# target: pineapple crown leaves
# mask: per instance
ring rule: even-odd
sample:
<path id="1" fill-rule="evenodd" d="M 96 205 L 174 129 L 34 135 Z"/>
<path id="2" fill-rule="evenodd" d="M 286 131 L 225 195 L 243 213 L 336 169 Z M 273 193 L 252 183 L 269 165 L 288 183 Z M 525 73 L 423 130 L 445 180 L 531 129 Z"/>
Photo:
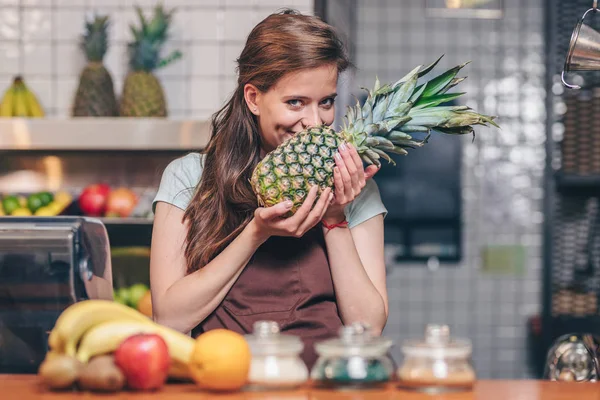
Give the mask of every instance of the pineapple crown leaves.
<path id="1" fill-rule="evenodd" d="M 468 62 L 462 64 L 448 70 L 419 86 L 417 80 L 432 71 L 444 55 L 422 70 L 420 65 L 392 85 L 386 84 L 382 86 L 377 77 L 373 90 L 365 89 L 368 95 L 362 107 L 357 99 L 357 105 L 348 107 L 343 127 L 342 136 L 352 141 L 364 161 L 368 164 L 380 165 L 381 158 L 395 165 L 387 153 L 406 155 L 408 149 L 420 147 L 427 143 L 432 131 L 455 135 L 474 134 L 473 125 L 494 126 L 500 128 L 493 120 L 497 117 L 480 114 L 465 106 L 446 106 L 442 105 L 463 96 L 464 92 L 446 93 L 466 78 L 455 76 Z M 415 133 L 426 135 L 420 140 L 412 138 Z"/>
<path id="2" fill-rule="evenodd" d="M 129 25 L 134 40 L 128 44 L 130 60 L 130 65 L 133 70 L 138 70 L 151 71 L 161 68 L 182 57 L 182 53 L 178 50 L 174 51 L 165 58 L 160 58 L 161 49 L 168 38 L 168 30 L 175 8 L 167 12 L 161 4 L 154 7 L 154 14 L 151 20 L 147 20 L 140 6 L 135 7 L 139 20 L 140 26 Z"/>
<path id="3" fill-rule="evenodd" d="M 108 49 L 108 39 L 109 17 L 106 15 L 94 15 L 93 18 L 86 18 L 85 27 L 85 32 L 82 36 L 81 47 L 85 53 L 89 62 L 101 62 L 103 59 Z"/>

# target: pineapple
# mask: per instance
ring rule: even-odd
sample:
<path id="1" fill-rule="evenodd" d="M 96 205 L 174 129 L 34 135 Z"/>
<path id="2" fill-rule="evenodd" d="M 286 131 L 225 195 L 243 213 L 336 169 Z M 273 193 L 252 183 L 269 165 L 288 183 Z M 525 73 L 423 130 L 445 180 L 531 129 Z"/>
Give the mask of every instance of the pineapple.
<path id="1" fill-rule="evenodd" d="M 118 106 L 114 91 L 113 79 L 110 74 L 104 66 L 102 62 L 108 48 L 107 31 L 109 25 L 108 16 L 95 16 L 92 21 L 86 21 L 85 26 L 86 32 L 82 40 L 81 46 L 86 55 L 88 63 L 81 74 L 73 105 L 72 115 L 76 117 L 109 117 L 118 115 Z"/>
<path id="2" fill-rule="evenodd" d="M 289 215 L 296 213 L 313 185 L 319 185 L 319 194 L 327 187 L 334 188 L 333 171 L 335 165 L 334 156 L 341 143 L 352 143 L 366 164 L 381 166 L 381 158 L 395 165 L 387 153 L 406 155 L 408 148 L 422 147 L 428 140 L 432 130 L 448 134 L 460 135 L 474 133 L 473 125 L 492 125 L 498 127 L 493 117 L 476 113 L 465 106 L 439 106 L 444 103 L 455 99 L 465 93 L 446 93 L 464 79 L 455 76 L 467 63 L 455 67 L 421 85 L 417 85 L 418 78 L 430 72 L 442 57 L 424 69 L 419 66 L 394 84 L 381 86 L 377 78 L 373 92 L 367 90 L 368 97 L 363 106 L 359 104 L 348 109 L 342 129 L 338 132 L 324 125 L 305 129 L 283 143 L 264 157 L 253 170 L 250 182 L 261 206 L 271 206 L 285 200 L 290 200 L 294 203 Z M 426 136 L 420 140 L 413 137 L 416 133 Z"/>
<path id="3" fill-rule="evenodd" d="M 165 66 L 181 57 L 180 51 L 175 51 L 165 59 L 160 59 L 160 51 L 167 38 L 167 33 L 174 9 L 167 13 L 162 6 L 158 5 L 154 9 L 154 15 L 151 21 L 147 21 L 140 7 L 135 7 L 141 23 L 141 28 L 130 27 L 134 37 L 133 41 L 128 44 L 130 70 L 125 81 L 120 107 L 121 116 L 138 117 L 167 117 L 167 107 L 163 89 L 161 83 L 153 73 L 157 69 Z"/>

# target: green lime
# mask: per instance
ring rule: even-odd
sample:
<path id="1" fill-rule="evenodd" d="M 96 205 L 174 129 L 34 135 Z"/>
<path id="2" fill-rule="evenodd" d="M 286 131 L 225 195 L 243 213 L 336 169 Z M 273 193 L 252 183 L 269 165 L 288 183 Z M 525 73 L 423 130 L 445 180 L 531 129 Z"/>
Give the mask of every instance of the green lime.
<path id="1" fill-rule="evenodd" d="M 124 287 L 122 287 L 116 290 L 116 297 L 118 298 L 120 303 L 130 306 L 130 297 L 128 289 Z"/>
<path id="2" fill-rule="evenodd" d="M 48 192 L 42 192 L 37 194 L 41 200 L 42 201 L 42 205 L 45 206 L 49 205 L 54 199 L 54 197 L 52 193 Z"/>
<path id="3" fill-rule="evenodd" d="M 15 210 L 21 207 L 19 200 L 16 196 L 14 196 L 10 195 L 3 198 L 2 202 L 2 206 L 6 215 L 11 215 L 14 211 Z"/>
<path id="4" fill-rule="evenodd" d="M 34 213 L 41 207 L 43 206 L 42 200 L 38 194 L 32 194 L 34 195 L 30 195 L 27 199 L 27 205 L 31 212 Z"/>
<path id="5" fill-rule="evenodd" d="M 130 305 L 134 308 L 137 308 L 137 306 L 140 300 L 149 289 L 148 288 L 145 284 L 141 283 L 139 283 L 132 285 L 129 289 L 129 301 Z"/>

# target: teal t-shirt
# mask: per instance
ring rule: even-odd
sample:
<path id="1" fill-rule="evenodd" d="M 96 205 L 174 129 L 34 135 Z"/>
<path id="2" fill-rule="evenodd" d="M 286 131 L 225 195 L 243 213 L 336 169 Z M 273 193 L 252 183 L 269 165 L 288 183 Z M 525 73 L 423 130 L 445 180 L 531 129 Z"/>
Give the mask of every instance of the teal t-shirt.
<path id="1" fill-rule="evenodd" d="M 175 159 L 165 168 L 158 191 L 153 201 L 152 207 L 154 211 L 157 202 L 162 201 L 173 205 L 185 211 L 195 192 L 196 187 L 200 180 L 203 168 L 203 160 L 204 156 L 198 153 L 190 153 L 188 155 Z M 375 216 L 381 214 L 385 217 L 387 214 L 387 210 L 382 202 L 377 184 L 370 178 L 358 197 L 345 208 L 345 213 L 350 229 Z"/>

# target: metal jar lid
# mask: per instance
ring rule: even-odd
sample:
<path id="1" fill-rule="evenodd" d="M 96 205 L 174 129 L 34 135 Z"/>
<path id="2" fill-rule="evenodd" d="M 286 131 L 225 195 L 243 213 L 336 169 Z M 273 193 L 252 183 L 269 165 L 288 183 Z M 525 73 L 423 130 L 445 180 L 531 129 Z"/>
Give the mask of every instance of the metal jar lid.
<path id="1" fill-rule="evenodd" d="M 393 344 L 392 340 L 382 337 L 373 335 L 371 329 L 367 324 L 359 323 L 355 323 L 340 328 L 338 337 L 326 340 L 316 344 L 315 349 L 320 356 L 327 357 L 346 357 L 350 356 L 371 357 L 379 357 L 385 355 Z"/>
<path id="2" fill-rule="evenodd" d="M 277 323 L 273 321 L 258 321 L 253 324 L 253 333 L 244 336 L 254 356 L 258 355 L 262 356 L 273 355 L 296 355 L 302 352 L 304 345 L 300 338 L 296 336 L 280 333 L 280 329 Z"/>
<path id="3" fill-rule="evenodd" d="M 424 340 L 408 340 L 403 343 L 402 348 L 403 353 L 407 356 L 413 357 L 436 358 L 442 358 L 465 359 L 471 356 L 472 349 L 471 342 L 466 339 L 452 339 L 450 336 L 450 328 L 446 325 L 429 324 L 426 327 Z"/>

